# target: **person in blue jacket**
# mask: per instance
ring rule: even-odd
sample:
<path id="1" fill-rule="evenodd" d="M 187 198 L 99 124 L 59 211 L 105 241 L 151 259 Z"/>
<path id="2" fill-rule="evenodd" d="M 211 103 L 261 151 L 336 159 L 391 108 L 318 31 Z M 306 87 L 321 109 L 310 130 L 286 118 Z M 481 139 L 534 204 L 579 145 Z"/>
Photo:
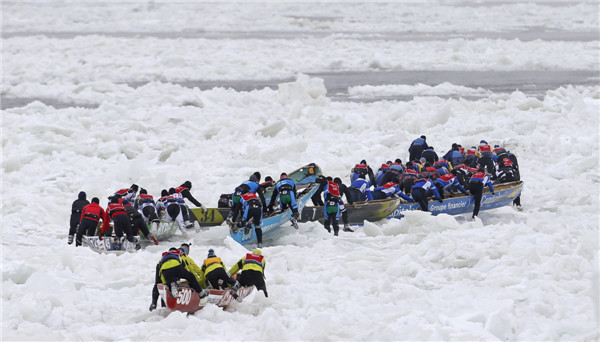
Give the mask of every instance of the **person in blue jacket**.
<path id="1" fill-rule="evenodd" d="M 438 155 L 437 154 L 434 150 L 434 146 L 429 146 L 429 147 L 423 150 L 421 154 L 421 158 L 425 158 L 426 162 L 425 165 L 426 167 L 431 166 L 433 166 L 439 159 Z"/>
<path id="2" fill-rule="evenodd" d="M 353 202 L 366 201 L 372 201 L 373 199 L 370 189 L 372 185 L 369 181 L 366 180 L 364 175 L 360 175 L 356 180 L 352 182 L 349 189 L 350 189 Z"/>
<path id="3" fill-rule="evenodd" d="M 410 146 L 408 150 L 410 155 L 409 158 L 410 161 L 417 160 L 419 160 L 421 156 L 422 151 L 428 148 L 429 147 L 426 142 L 426 137 L 425 135 L 421 135 L 421 136 L 413 141 Z"/>
<path id="4" fill-rule="evenodd" d="M 256 172 L 250 176 L 248 180 L 243 182 L 242 184 L 237 187 L 232 195 L 232 199 L 233 205 L 231 210 L 226 220 L 227 224 L 232 228 L 236 221 L 238 213 L 242 210 L 242 204 L 240 200 L 242 195 L 249 192 L 257 194 L 260 199 L 263 209 L 267 211 L 267 205 L 264 196 L 263 189 L 259 184 L 261 176 L 259 172 Z"/>
<path id="5" fill-rule="evenodd" d="M 426 173 L 421 173 L 419 177 L 415 182 L 411 189 L 411 194 L 413 199 L 418 202 L 422 211 L 428 211 L 428 196 L 431 192 L 441 204 L 444 200 L 441 198 L 437 189 L 432 181 L 428 178 Z"/>
<path id="6" fill-rule="evenodd" d="M 387 162 L 382 164 L 381 166 L 375 174 L 374 174 L 376 185 L 378 185 L 378 186 L 382 184 L 382 180 L 384 175 L 388 170 L 391 163 L 391 161 L 389 161 Z"/>
<path id="7" fill-rule="evenodd" d="M 467 193 L 460 183 L 458 179 L 455 175 L 451 173 L 443 166 L 439 171 L 440 177 L 435 180 L 434 183 L 439 193 L 441 198 L 444 199 L 446 193 L 450 195 L 457 189 L 462 193 L 466 195 Z"/>
<path id="8" fill-rule="evenodd" d="M 413 198 L 404 194 L 396 182 L 389 182 L 387 183 L 374 189 L 374 192 L 380 192 L 387 198 L 395 198 L 399 197 L 409 202 L 414 202 Z"/>
<path id="9" fill-rule="evenodd" d="M 274 211 L 273 207 L 276 199 L 279 198 L 280 209 L 284 212 L 287 208 L 291 208 L 292 213 L 292 217 L 291 221 L 294 228 L 298 229 L 297 220 L 299 216 L 298 210 L 298 206 L 296 200 L 297 196 L 297 192 L 295 184 L 293 180 L 289 179 L 287 173 L 282 173 L 280 176 L 280 180 L 276 183 L 267 210 L 269 214 Z"/>

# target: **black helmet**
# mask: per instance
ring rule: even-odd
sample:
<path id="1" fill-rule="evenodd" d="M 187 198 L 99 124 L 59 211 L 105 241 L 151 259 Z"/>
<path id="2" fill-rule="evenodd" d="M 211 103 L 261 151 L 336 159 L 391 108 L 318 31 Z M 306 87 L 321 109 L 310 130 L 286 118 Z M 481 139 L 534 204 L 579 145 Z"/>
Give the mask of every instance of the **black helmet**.
<path id="1" fill-rule="evenodd" d="M 260 172 L 257 171 L 256 173 L 255 171 L 253 175 L 257 178 L 257 181 L 260 181 L 261 177 L 261 176 Z"/>
<path id="2" fill-rule="evenodd" d="M 147 194 L 147 190 L 143 188 L 140 189 L 140 194 Z"/>
<path id="3" fill-rule="evenodd" d="M 95 198 L 92 198 L 91 202 L 94 203 L 99 204 L 99 199 L 97 197 L 93 197 Z"/>
<path id="4" fill-rule="evenodd" d="M 137 186 L 139 185 L 133 184 L 132 184 L 130 188 L 132 190 L 135 192 L 137 192 L 139 187 Z"/>
<path id="5" fill-rule="evenodd" d="M 187 188 L 190 189 L 192 188 L 192 184 L 191 181 L 185 181 L 182 185 L 182 186 Z"/>

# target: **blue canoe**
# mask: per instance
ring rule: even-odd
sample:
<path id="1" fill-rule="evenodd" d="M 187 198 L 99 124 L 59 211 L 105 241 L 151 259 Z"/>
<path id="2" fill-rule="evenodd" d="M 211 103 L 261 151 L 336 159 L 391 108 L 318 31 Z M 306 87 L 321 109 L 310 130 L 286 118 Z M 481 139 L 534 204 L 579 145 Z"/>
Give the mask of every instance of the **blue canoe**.
<path id="1" fill-rule="evenodd" d="M 523 188 L 523 181 L 514 182 L 494 185 L 495 191 L 494 196 L 489 192 L 484 192 L 481 201 L 480 212 L 486 210 L 498 208 L 503 206 L 510 205 L 515 198 L 519 196 Z M 463 195 L 455 197 L 445 198 L 442 204 L 434 200 L 430 201 L 428 205 L 428 209 L 434 216 L 441 213 L 453 215 L 472 213 L 474 208 L 474 201 L 473 196 Z M 401 218 L 404 211 L 416 210 L 420 210 L 419 204 L 415 203 L 408 203 L 402 200 L 401 204 L 386 218 Z"/>
<path id="2" fill-rule="evenodd" d="M 315 183 L 316 178 L 321 172 L 319 167 L 314 164 L 310 164 L 306 166 L 288 174 L 289 178 L 295 181 L 298 197 L 296 201 L 298 205 L 298 211 L 301 213 L 306 204 L 318 189 L 319 184 Z M 283 212 L 277 211 L 269 217 L 263 217 L 263 221 L 261 226 L 263 234 L 263 240 L 268 234 L 278 230 L 285 224 L 290 222 L 292 215 L 291 208 Z M 257 242 L 256 233 L 254 227 L 247 232 L 245 228 L 241 228 L 236 232 L 230 231 L 230 235 L 234 240 L 243 245 Z M 270 198 L 271 193 L 269 190 L 268 195 Z M 279 206 L 276 202 L 274 207 Z"/>

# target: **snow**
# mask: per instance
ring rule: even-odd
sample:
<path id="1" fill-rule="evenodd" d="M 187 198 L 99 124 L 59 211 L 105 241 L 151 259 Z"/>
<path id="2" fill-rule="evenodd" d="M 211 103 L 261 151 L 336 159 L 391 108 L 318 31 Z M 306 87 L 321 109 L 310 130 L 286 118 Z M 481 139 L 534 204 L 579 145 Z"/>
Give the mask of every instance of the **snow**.
<path id="1" fill-rule="evenodd" d="M 517 91 L 501 93 L 449 83 L 362 85 L 347 89 L 354 100 L 384 95 L 413 95 L 408 101 L 333 101 L 322 79 L 308 74 L 355 71 L 440 70 L 516 71 L 521 70 L 584 70 L 598 80 L 599 41 L 488 39 L 484 34 L 528 30 L 574 32 L 598 31 L 598 2 L 484 3 L 480 2 L 372 3 L 260 3 L 86 2 L 3 2 L 2 98 L 51 99 L 80 106 L 53 107 L 38 100 L 2 111 L 2 340 L 270 340 L 274 341 L 435 340 L 599 340 L 599 151 L 600 87 L 562 84 L 538 97 Z M 268 299 L 258 292 L 225 310 L 210 306 L 190 316 L 165 309 L 148 312 L 155 266 L 162 252 L 185 241 L 179 236 L 132 254 L 102 255 L 66 244 L 71 203 L 82 189 L 106 206 L 106 196 L 135 182 L 157 197 L 161 189 L 192 181 L 192 194 L 206 206 L 215 207 L 220 194 L 230 192 L 254 171 L 275 177 L 312 161 L 347 183 L 350 168 L 363 158 L 373 165 L 397 158 L 407 159 L 409 143 L 421 134 L 442 154 L 456 141 L 468 148 L 481 140 L 504 145 L 518 156 L 525 187 L 522 195 L 523 212 L 507 207 L 481 212 L 478 218 L 409 212 L 404 219 L 367 223 L 354 233 L 328 234 L 319 223 L 305 223 L 266 240 Z M 229 268 L 247 249 L 231 240 L 225 227 L 213 227 L 191 234 L 191 256 L 199 263 L 212 247 Z M 204 80 L 266 80 L 289 79 L 276 86 L 242 92 L 224 86 L 204 89 L 181 82 Z M 425 39 L 431 32 L 447 38 Z M 403 35 L 415 35 L 415 40 L 402 40 Z"/>

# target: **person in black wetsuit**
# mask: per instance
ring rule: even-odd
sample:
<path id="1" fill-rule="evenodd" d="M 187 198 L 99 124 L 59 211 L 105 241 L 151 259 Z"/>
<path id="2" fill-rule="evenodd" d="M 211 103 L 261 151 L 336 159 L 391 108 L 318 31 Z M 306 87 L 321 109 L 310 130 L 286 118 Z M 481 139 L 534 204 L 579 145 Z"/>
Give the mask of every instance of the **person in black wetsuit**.
<path id="1" fill-rule="evenodd" d="M 70 220 L 70 227 L 68 237 L 68 244 L 72 244 L 75 235 L 81 218 L 81 214 L 84 207 L 90 203 L 86 198 L 86 193 L 82 190 L 78 195 L 78 199 L 72 203 L 72 208 Z"/>

